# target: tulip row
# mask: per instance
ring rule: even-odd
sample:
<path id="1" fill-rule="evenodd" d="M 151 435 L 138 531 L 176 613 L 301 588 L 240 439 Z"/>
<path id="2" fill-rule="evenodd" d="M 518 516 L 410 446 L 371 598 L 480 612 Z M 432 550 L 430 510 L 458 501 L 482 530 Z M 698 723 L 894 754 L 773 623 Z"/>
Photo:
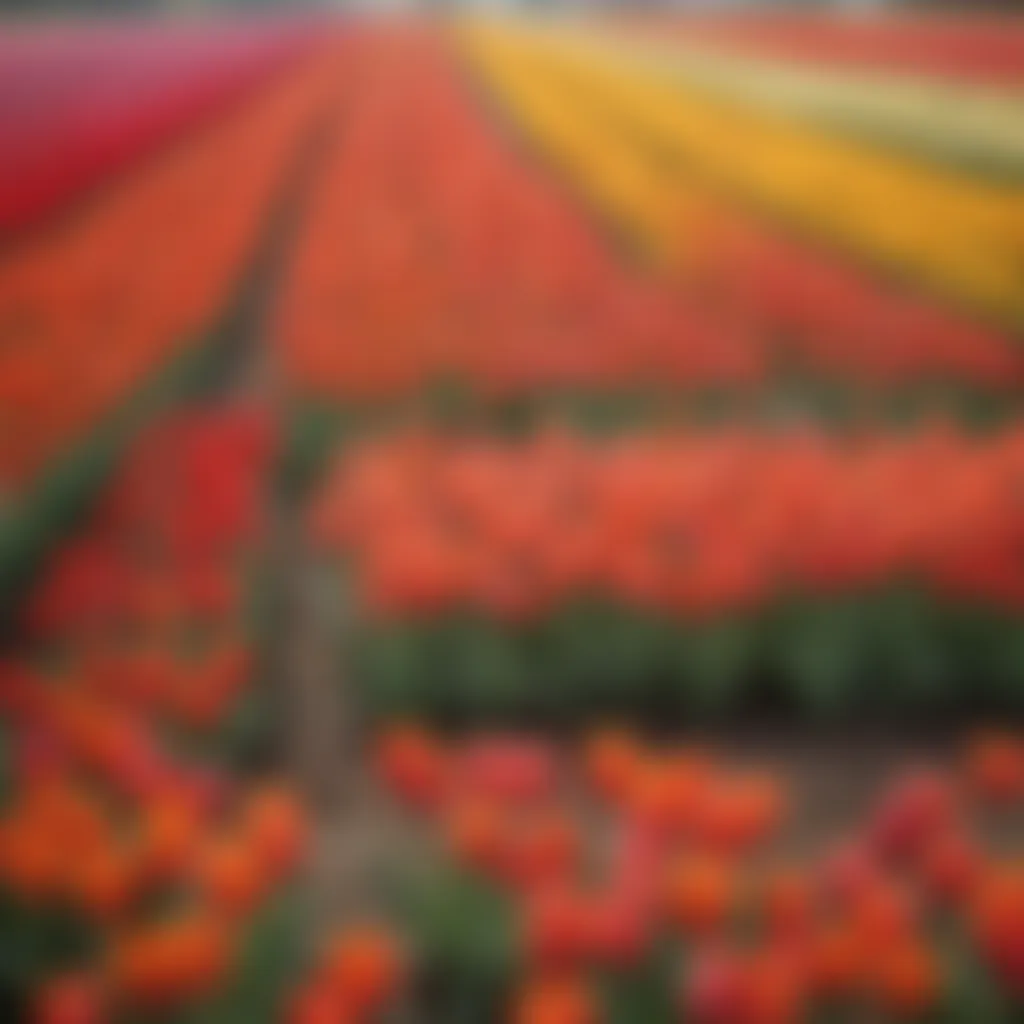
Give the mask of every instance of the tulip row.
<path id="1" fill-rule="evenodd" d="M 291 268 L 277 325 L 286 365 L 299 395 L 309 402 L 360 409 L 407 407 L 414 396 L 468 394 L 490 409 L 522 401 L 532 406 L 612 395 L 673 394 L 683 402 L 709 395 L 732 395 L 744 408 L 785 392 L 817 407 L 834 408 L 836 392 L 894 403 L 906 395 L 979 396 L 994 408 L 1003 405 L 1024 378 L 1024 355 L 1000 332 L 879 285 L 852 269 L 819 261 L 814 253 L 717 206 L 690 217 L 694 259 L 686 289 L 630 266 L 591 228 L 553 182 L 529 167 L 482 119 L 437 45 L 423 36 L 392 36 L 365 42 L 347 70 L 344 129 L 315 186 L 308 223 Z M 659 190 L 648 212 L 659 232 L 672 223 L 677 188 Z M 611 174 L 608 187 L 642 195 L 626 178 Z M 412 123 L 407 96 L 418 97 L 417 121 Z M 604 164 L 587 159 L 595 179 Z"/>
<path id="2" fill-rule="evenodd" d="M 1024 144 L 1021 140 L 1019 106 L 1015 92 L 976 88 L 962 82 L 909 80 L 896 75 L 863 75 L 818 63 L 808 67 L 764 59 L 702 43 L 699 33 L 692 37 L 656 32 L 635 34 L 624 42 L 627 55 L 659 68 L 666 78 L 737 104 L 814 125 L 939 164 L 1000 180 L 1020 180 L 1024 173 Z"/>
<path id="3" fill-rule="evenodd" d="M 1 996 L 39 1024 L 166 1018 L 175 1013 L 203 1011 L 210 1020 L 269 1020 L 288 980 L 293 925 L 288 887 L 305 849 L 306 820 L 299 802 L 285 785 L 251 774 L 265 759 L 268 696 L 260 684 L 250 607 L 264 529 L 265 485 L 275 442 L 265 417 L 258 410 L 178 413 L 145 432 L 84 526 L 39 582 L 24 612 L 24 650 L 0 670 L 5 787 L 0 806 L 0 928 L 13 942 L 0 965 Z"/>
<path id="4" fill-rule="evenodd" d="M 89 205 L 8 249 L 0 257 L 0 333 L 5 341 L 0 361 L 0 488 L 15 499 L 38 483 L 50 465 L 91 433 L 106 418 L 218 322 L 238 288 L 293 156 L 329 93 L 331 66 L 318 56 L 266 88 L 230 116 L 208 126 Z"/>
<path id="5" fill-rule="evenodd" d="M 739 16 L 708 16 L 671 20 L 659 17 L 651 25 L 645 18 L 637 19 L 659 33 L 670 33 L 754 55 L 768 55 L 789 61 L 880 70 L 911 76 L 931 76 L 1007 86 L 1019 83 L 1024 74 L 1024 32 L 1018 19 L 994 14 L 949 16 L 939 18 L 899 17 L 885 12 L 853 19 L 794 13 L 760 16 L 748 11 Z"/>
<path id="6" fill-rule="evenodd" d="M 797 226 L 799 230 L 976 309 L 1018 323 L 1023 313 L 1019 282 L 1024 233 L 1024 198 L 1014 184 L 983 183 L 752 110 L 707 98 L 609 46 L 565 32 L 472 24 L 463 31 L 464 48 L 527 125 L 542 118 L 547 122 L 546 140 L 574 168 L 584 187 L 609 193 L 609 204 L 636 208 L 650 232 L 665 234 L 664 214 L 673 209 L 673 195 L 694 178 Z M 642 149 L 661 169 L 643 166 L 636 158 Z M 601 175 L 600 184 L 586 179 Z"/>
<path id="7" fill-rule="evenodd" d="M 341 557 L 364 621 L 361 678 L 377 710 L 533 711 L 565 715 L 601 702 L 615 708 L 725 709 L 780 692 L 800 705 L 835 711 L 858 707 L 937 707 L 963 702 L 1021 704 L 1019 615 L 1024 599 L 1020 490 L 1024 474 L 1024 434 L 1015 428 L 976 438 L 936 428 L 892 437 L 805 435 L 731 428 L 703 434 L 633 434 L 609 441 L 585 440 L 551 430 L 520 441 L 443 438 L 414 434 L 367 442 L 346 452 L 313 510 L 312 530 L 324 549 Z"/>
<path id="8" fill-rule="evenodd" d="M 0 169 L 0 232 L 24 230 L 95 186 L 256 90 L 310 49 L 311 26 L 297 23 L 268 25 L 141 23 L 126 25 L 100 22 L 90 26 L 7 24 L 0 45 L 0 92 L 18 99 L 0 109 L 0 144 L 5 156 Z"/>
<path id="9" fill-rule="evenodd" d="M 972 743 L 965 767 L 909 766 L 870 796 L 862 817 L 820 819 L 793 778 L 733 764 L 693 746 L 651 746 L 615 729 L 589 734 L 578 757 L 566 757 L 536 738 L 503 735 L 446 743 L 414 725 L 393 726 L 378 739 L 375 756 L 380 778 L 398 801 L 425 824 L 430 838 L 420 870 L 400 877 L 397 917 L 414 972 L 395 971 L 397 944 L 377 938 L 376 950 L 391 949 L 390 971 L 378 973 L 377 1005 L 395 1001 L 395 988 L 411 988 L 438 1019 L 507 1020 L 520 1024 L 607 1024 L 683 1020 L 697 1024 L 790 1024 L 809 1019 L 1004 1021 L 1018 1019 L 1024 997 L 1024 877 L 1014 848 L 985 841 L 986 830 L 1016 822 L 1024 805 L 1024 744 L 1015 737 L 985 736 Z M 330 993 L 313 985 L 300 1002 L 299 1022 L 329 1019 Z"/>
<path id="10" fill-rule="evenodd" d="M 740 386 L 760 374 L 757 348 L 682 304 L 655 283 L 623 271 L 615 256 L 547 181 L 524 165 L 481 120 L 438 41 L 424 34 L 392 34 L 367 40 L 350 64 L 343 133 L 317 181 L 307 228 L 294 259 L 278 323 L 289 372 L 304 396 L 374 404 L 420 391 L 453 376 L 489 396 L 570 385 L 599 388 L 622 386 L 624 380 Z M 418 100 L 415 118 L 408 97 Z"/>

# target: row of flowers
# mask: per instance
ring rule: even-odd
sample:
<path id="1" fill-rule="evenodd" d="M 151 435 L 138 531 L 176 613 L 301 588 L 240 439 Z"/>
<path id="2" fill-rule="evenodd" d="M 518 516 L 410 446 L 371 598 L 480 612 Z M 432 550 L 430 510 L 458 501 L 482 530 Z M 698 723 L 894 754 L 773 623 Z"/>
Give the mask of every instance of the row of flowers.
<path id="1" fill-rule="evenodd" d="M 985 838 L 1018 812 L 1024 788 L 1024 750 L 1018 737 L 986 736 L 971 744 L 964 770 L 909 765 L 865 798 L 865 809 L 825 820 L 800 788 L 802 782 L 768 770 L 740 766 L 695 746 L 650 745 L 616 729 L 594 732 L 574 757 L 533 738 L 506 734 L 448 743 L 415 726 L 394 726 L 380 737 L 374 752 L 380 779 L 427 833 L 421 865 L 397 879 L 392 925 L 361 928 L 358 959 L 350 946 L 325 959 L 295 1004 L 299 1024 L 330 1019 L 376 1020 L 411 992 L 433 1019 L 509 1020 L 519 1024 L 579 1024 L 683 1020 L 697 1024 L 789 1024 L 822 1016 L 874 1020 L 1011 1020 L 1019 1013 L 1024 984 L 1021 959 L 1024 882 L 1014 848 Z M 364 968 L 357 1002 L 338 995 L 336 978 L 351 975 L 356 960 Z"/>
<path id="2" fill-rule="evenodd" d="M 265 87 L 232 114 L 206 126 L 111 190 L 0 255 L 0 332 L 4 342 L 0 365 L 0 486 L 6 496 L 18 496 L 37 482 L 49 467 L 217 324 L 240 286 L 272 204 L 303 137 L 328 96 L 332 67 L 320 54 Z"/>
<path id="3" fill-rule="evenodd" d="M 1021 680 L 1016 635 L 1024 593 L 1020 493 L 1024 436 L 1016 428 L 976 437 L 933 426 L 903 435 L 829 435 L 729 428 L 703 433 L 635 433 L 612 439 L 586 439 L 553 429 L 517 441 L 409 433 L 366 441 L 345 451 L 312 511 L 311 529 L 322 549 L 339 557 L 364 619 L 359 676 L 377 709 L 576 712 L 603 702 L 618 709 L 744 707 L 752 695 L 778 691 L 802 705 L 840 711 L 851 706 L 941 706 L 951 701 L 1014 703 Z"/>
<path id="4" fill-rule="evenodd" d="M 323 168 L 311 202 L 309 224 L 292 263 L 278 322 L 290 374 L 303 397 L 380 404 L 453 380 L 487 396 L 668 389 L 689 393 L 720 391 L 748 395 L 793 382 L 807 394 L 815 381 L 834 381 L 851 390 L 890 392 L 929 384 L 1004 396 L 1018 387 L 1023 372 L 1021 351 L 999 332 L 871 281 L 858 271 L 818 260 L 816 254 L 719 207 L 688 218 L 693 240 L 686 289 L 626 266 L 552 181 L 530 167 L 485 120 L 434 40 L 412 34 L 365 43 L 361 55 L 371 68 L 349 61 L 343 133 Z M 589 179 L 614 171 L 610 186 L 646 202 L 649 194 L 607 163 L 634 159 L 627 147 L 612 149 L 603 137 L 601 152 L 587 153 Z M 671 214 L 677 190 L 655 192 L 649 215 L 659 232 L 680 221 Z M 567 132 L 584 126 L 570 105 L 563 104 Z M 407 116 L 411 96 L 419 104 L 416 123 Z M 549 101 L 559 102 L 559 92 L 542 83 Z"/>
<path id="5" fill-rule="evenodd" d="M 264 756 L 268 698 L 260 679 L 252 599 L 259 586 L 260 547 L 265 533 L 265 487 L 275 441 L 264 414 L 241 406 L 216 412 L 181 412 L 146 431 L 92 514 L 39 582 L 25 611 L 23 651 L 0 670 L 5 785 L 0 814 L 0 927 L 14 942 L 0 967 L 0 985 L 6 1005 L 20 1006 L 26 1020 L 58 1024 L 144 1019 L 207 1006 L 215 1019 L 271 1019 L 289 973 L 288 886 L 306 851 L 307 820 L 300 801 L 284 783 L 252 771 Z"/>
<path id="6" fill-rule="evenodd" d="M 1024 32 L 1015 18 L 966 13 L 936 18 L 901 17 L 882 12 L 853 19 L 793 13 L 758 15 L 747 11 L 739 16 L 727 14 L 670 19 L 665 17 L 627 19 L 634 25 L 642 26 L 659 35 L 671 34 L 730 50 L 803 63 L 886 71 L 911 77 L 924 76 L 1012 86 L 1024 77 Z"/>
<path id="7" fill-rule="evenodd" d="M 616 46 L 623 46 L 627 55 L 657 68 L 667 77 L 730 102 L 804 122 L 877 145 L 980 175 L 1005 180 L 1018 180 L 1024 170 L 1024 147 L 1020 140 L 1019 107 L 1013 90 L 975 88 L 964 82 L 857 73 L 820 62 L 810 65 L 753 57 L 740 50 L 707 45 L 697 32 L 693 35 L 654 31 L 616 38 Z"/>
<path id="8" fill-rule="evenodd" d="M 321 541 L 355 559 L 359 592 L 380 614 L 431 613 L 466 602 L 511 619 L 538 614 L 574 594 L 598 591 L 691 618 L 733 612 L 771 600 L 784 588 L 836 595 L 899 578 L 947 595 L 1019 607 L 1024 599 L 1020 494 L 1024 471 L 1024 434 L 1018 428 L 976 438 L 941 429 L 922 430 L 905 436 L 846 438 L 730 429 L 699 436 L 635 434 L 607 442 L 583 440 L 554 430 L 521 442 L 432 438 L 420 434 L 370 443 L 345 455 L 325 489 L 315 522 Z"/>
<path id="9" fill-rule="evenodd" d="M 161 147 L 171 143 L 182 133 L 244 98 L 309 51 L 314 34 L 308 22 L 243 24 L 206 21 L 202 24 L 137 22 L 131 25 L 102 21 L 89 25 L 7 24 L 0 50 L 4 93 L 18 98 L 0 110 L 0 142 L 5 158 L 0 170 L 0 233 L 24 230 Z"/>
<path id="10" fill-rule="evenodd" d="M 628 377 L 668 375 L 674 382 L 744 381 L 757 375 L 758 355 L 745 341 L 713 326 L 653 283 L 624 272 L 600 237 L 589 231 L 551 184 L 525 166 L 485 124 L 437 40 L 419 31 L 366 38 L 349 64 L 342 133 L 317 182 L 306 229 L 291 267 L 278 323 L 288 369 L 304 395 L 375 402 L 415 392 L 446 376 L 459 376 L 486 394 L 517 392 L 570 382 L 610 388 Z M 415 99 L 418 117 L 411 119 L 408 106 Z"/>
<path id="11" fill-rule="evenodd" d="M 739 106 L 715 102 L 606 46 L 572 34 L 483 23 L 463 30 L 464 49 L 526 124 L 546 120 L 545 144 L 563 155 L 585 187 L 599 189 L 588 177 L 602 175 L 603 187 L 627 214 L 632 205 L 648 231 L 657 235 L 659 221 L 698 180 L 731 193 L 831 245 L 844 248 L 899 275 L 1014 323 L 1021 315 L 1019 280 L 1024 209 L 1020 192 L 1014 185 L 982 182 Z M 647 150 L 647 161 L 662 166 L 644 168 L 623 154 L 628 147 Z"/>

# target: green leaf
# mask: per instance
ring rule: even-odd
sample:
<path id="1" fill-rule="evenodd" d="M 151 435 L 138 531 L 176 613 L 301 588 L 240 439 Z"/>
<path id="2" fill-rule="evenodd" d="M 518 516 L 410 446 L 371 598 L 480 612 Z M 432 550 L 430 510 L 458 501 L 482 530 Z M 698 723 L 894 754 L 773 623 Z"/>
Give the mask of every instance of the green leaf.
<path id="1" fill-rule="evenodd" d="M 186 1024 L 275 1024 L 283 1018 L 284 1001 L 300 976 L 306 954 L 304 921 L 300 905 L 293 892 L 286 890 L 261 911 L 245 932 L 235 972 L 230 984 L 214 998 L 189 1010 L 185 1016 Z"/>
<path id="2" fill-rule="evenodd" d="M 428 669 L 431 664 L 428 658 L 427 637 L 424 629 L 418 626 L 394 624 L 382 627 L 369 628 L 360 640 L 357 658 L 357 675 L 371 709 L 377 713 L 394 715 L 413 714 L 430 704 Z"/>
<path id="3" fill-rule="evenodd" d="M 424 975 L 435 998 L 450 1010 L 464 1015 L 477 1007 L 496 1004 L 507 990 L 517 971 L 517 934 L 512 905 L 506 897 L 482 880 L 468 874 L 447 871 L 430 872 L 418 880 L 407 901 L 407 917 Z"/>
<path id="4" fill-rule="evenodd" d="M 949 651 L 950 641 L 942 626 L 937 608 L 921 594 L 907 588 L 865 598 L 865 656 L 871 659 L 872 699 L 889 701 L 894 705 L 918 710 L 935 708 L 945 704 L 952 698 L 955 681 L 955 667 Z"/>
<path id="5" fill-rule="evenodd" d="M 1007 995 L 1001 990 L 977 955 L 971 944 L 957 931 L 950 930 L 942 939 L 944 989 L 941 1009 L 935 1016 L 938 1023 L 947 1024 L 1010 1024 L 1021 1019 Z"/>
<path id="6" fill-rule="evenodd" d="M 681 963 L 676 951 L 664 944 L 637 966 L 627 971 L 603 971 L 600 981 L 601 1000 L 604 1013 L 601 1018 L 607 1024 L 672 1024 L 679 1019 L 676 990 L 681 976 Z"/>
<path id="7" fill-rule="evenodd" d="M 522 649 L 513 631 L 500 624 L 480 619 L 460 631 L 457 645 L 450 655 L 449 664 L 455 677 L 456 697 L 462 708 L 472 716 L 489 718 L 512 714 L 526 704 L 528 677 Z"/>
<path id="8" fill-rule="evenodd" d="M 782 622 L 777 657 L 783 678 L 800 707 L 816 715 L 831 717 L 847 711 L 856 703 L 858 685 L 863 679 L 861 668 L 863 631 L 855 604 L 836 602 L 820 604 L 802 604 L 792 609 Z"/>
<path id="9" fill-rule="evenodd" d="M 722 620 L 680 628 L 675 639 L 674 659 L 676 699 L 680 707 L 702 714 L 720 713 L 736 706 L 754 673 L 758 654 L 756 628 L 752 623 L 739 620 Z"/>

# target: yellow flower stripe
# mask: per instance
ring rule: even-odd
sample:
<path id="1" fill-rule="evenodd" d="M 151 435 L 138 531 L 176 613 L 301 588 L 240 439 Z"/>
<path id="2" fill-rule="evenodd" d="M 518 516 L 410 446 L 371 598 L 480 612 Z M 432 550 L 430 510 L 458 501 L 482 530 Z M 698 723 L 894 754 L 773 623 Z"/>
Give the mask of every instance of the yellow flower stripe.
<path id="1" fill-rule="evenodd" d="M 696 88 L 786 117 L 796 117 L 886 144 L 892 143 L 937 161 L 975 168 L 992 177 L 1024 176 L 1024 89 L 950 81 L 926 75 L 910 75 L 863 68 L 853 70 L 816 63 L 810 66 L 771 56 L 756 56 L 674 34 L 667 38 L 653 29 L 617 33 L 615 45 L 624 55 L 641 59 L 659 74 Z M 594 32 L 596 42 L 608 38 L 603 28 Z"/>
<path id="2" fill-rule="evenodd" d="M 635 220 L 636 232 L 661 253 L 674 249 L 682 223 L 679 215 L 697 204 L 695 182 L 704 181 L 780 215 L 823 238 L 873 258 L 979 308 L 1016 318 L 1024 314 L 1024 190 L 981 182 L 831 136 L 768 114 L 718 102 L 684 88 L 612 49 L 568 32 L 473 22 L 460 33 L 465 51 L 513 112 L 578 179 L 592 199 L 621 221 Z"/>
<path id="3" fill-rule="evenodd" d="M 468 54 L 502 95 L 513 116 L 528 128 L 548 158 L 570 177 L 589 203 L 616 221 L 640 247 L 666 260 L 671 256 L 673 240 L 670 225 L 682 225 L 693 196 L 681 190 L 667 188 L 663 173 L 635 147 L 608 145 L 608 134 L 594 119 L 580 116 L 543 77 L 535 74 L 532 62 L 520 60 L 513 50 L 500 46 L 469 49 Z"/>

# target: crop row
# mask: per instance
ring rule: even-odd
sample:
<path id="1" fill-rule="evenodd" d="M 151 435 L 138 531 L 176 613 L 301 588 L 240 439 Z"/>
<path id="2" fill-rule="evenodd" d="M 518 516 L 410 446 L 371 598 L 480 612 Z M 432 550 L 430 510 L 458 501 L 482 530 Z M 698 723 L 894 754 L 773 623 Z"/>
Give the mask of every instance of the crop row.
<path id="1" fill-rule="evenodd" d="M 600 237 L 589 229 L 552 185 L 516 158 L 496 133 L 488 129 L 437 41 L 423 34 L 378 38 L 349 66 L 342 131 L 315 187 L 308 224 L 291 267 L 278 324 L 286 365 L 301 397 L 377 404 L 414 395 L 451 377 L 488 396 L 570 385 L 620 389 L 630 380 L 666 378 L 676 384 L 744 381 L 757 375 L 758 354 L 741 339 L 717 328 L 653 283 L 624 271 Z M 415 97 L 417 118 L 408 110 Z"/>
<path id="2" fill-rule="evenodd" d="M 33 486 L 54 460 L 71 449 L 160 372 L 211 332 L 236 296 L 292 160 L 325 97 L 329 67 L 318 58 L 264 90 L 234 115 L 208 127 L 92 204 L 4 252 L 0 260 L 0 330 L 4 343 L 0 364 L 0 479 L 5 493 L 14 498 Z"/>
<path id="3" fill-rule="evenodd" d="M 949 16 L 932 19 L 903 18 L 889 13 L 855 19 L 835 19 L 797 14 L 762 16 L 746 11 L 741 17 L 727 15 L 676 19 L 657 19 L 648 23 L 651 30 L 660 34 L 672 34 L 745 53 L 774 56 L 785 60 L 891 72 L 911 76 L 932 76 L 1008 85 L 1019 82 L 1024 64 L 1024 34 L 1015 18 L 980 18 Z"/>
<path id="4" fill-rule="evenodd" d="M 118 25 L 108 20 L 88 26 L 8 24 L 0 47 L 0 91 L 6 100 L 0 108 L 0 142 L 5 158 L 0 170 L 0 233 L 27 229 L 119 171 L 175 140 L 181 134 L 253 94 L 309 51 L 313 36 L 308 23 L 243 26 L 232 23 Z"/>
<path id="5" fill-rule="evenodd" d="M 681 240 L 693 228 L 686 288 L 627 264 L 558 187 L 491 125 L 433 39 L 376 40 L 375 68 L 347 67 L 344 128 L 314 187 L 308 223 L 289 271 L 277 329 L 298 397 L 334 405 L 390 407 L 426 393 L 466 391 L 491 402 L 497 399 L 670 392 L 679 395 L 733 394 L 747 400 L 781 391 L 808 399 L 821 393 L 979 395 L 1009 397 L 1020 384 L 1022 356 L 1014 341 L 997 330 L 874 281 L 846 265 L 820 261 L 815 252 L 718 205 L 677 223 Z M 604 158 L 631 160 L 605 138 L 601 151 L 578 151 L 592 182 L 607 170 L 610 185 L 646 203 L 645 193 Z M 666 188 L 649 196 L 659 232 L 676 223 Z M 565 125 L 585 125 L 567 105 Z M 415 124 L 407 112 L 413 94 L 420 108 Z"/>
<path id="6" fill-rule="evenodd" d="M 259 620 L 254 618 L 265 532 L 265 486 L 275 441 L 264 414 L 242 407 L 215 412 L 180 412 L 147 429 L 83 526 L 52 561 L 25 608 L 25 641 L 17 658 L 4 663 L 0 677 L 4 758 L 0 832 L 0 930 L 15 938 L 0 968 L 0 993 L 28 1019 L 45 1022 L 147 1019 L 209 1004 L 210 1020 L 241 1019 L 279 998 L 288 967 L 287 885 L 304 852 L 306 823 L 297 798 L 275 780 L 253 773 L 266 760 L 268 695 L 260 676 Z"/>
<path id="7" fill-rule="evenodd" d="M 678 212 L 694 180 L 777 217 L 815 239 L 847 251 L 900 277 L 1011 322 L 1019 319 L 1024 205 L 1016 185 L 981 181 L 777 116 L 709 97 L 622 55 L 609 45 L 570 33 L 485 24 L 468 26 L 463 35 L 466 52 L 528 126 L 540 119 L 547 124 L 544 142 L 567 162 L 584 187 L 607 193 L 606 205 L 636 219 L 662 247 L 674 248 L 686 232 Z"/>
<path id="8" fill-rule="evenodd" d="M 1022 677 L 1018 625 L 1024 585 L 1020 495 L 1024 447 L 1019 429 L 976 437 L 936 428 L 905 435 L 848 437 L 727 428 L 702 434 L 630 434 L 610 441 L 584 440 L 555 430 L 524 440 L 455 439 L 417 434 L 365 443 L 345 451 L 314 509 L 313 528 L 323 549 L 340 557 L 365 629 L 358 676 L 378 709 L 499 714 L 513 709 L 566 716 L 601 703 L 616 708 L 735 709 L 771 690 L 812 709 L 939 707 L 966 701 L 1018 705 Z"/>
<path id="9" fill-rule="evenodd" d="M 655 746 L 618 731 L 592 732 L 574 757 L 528 737 L 502 734 L 452 744 L 408 725 L 385 733 L 376 747 L 377 769 L 392 793 L 427 829 L 425 864 L 406 870 L 398 885 L 397 935 L 377 932 L 377 950 L 390 950 L 377 1002 L 388 1007 L 409 987 L 438 1019 L 510 1020 L 518 1024 L 634 1024 L 637 1020 L 702 1024 L 775 1024 L 818 1019 L 1012 1021 L 1020 1010 L 1022 878 L 1019 865 L 978 826 L 1008 819 L 1020 805 L 1021 743 L 1012 737 L 982 737 L 970 748 L 964 771 L 910 766 L 871 793 L 863 809 L 823 828 L 799 781 L 769 770 L 742 767 L 693 746 Z M 337 1008 L 328 988 L 312 985 L 302 1007 Z M 817 841 L 793 844 L 792 835 L 810 826 Z"/>

